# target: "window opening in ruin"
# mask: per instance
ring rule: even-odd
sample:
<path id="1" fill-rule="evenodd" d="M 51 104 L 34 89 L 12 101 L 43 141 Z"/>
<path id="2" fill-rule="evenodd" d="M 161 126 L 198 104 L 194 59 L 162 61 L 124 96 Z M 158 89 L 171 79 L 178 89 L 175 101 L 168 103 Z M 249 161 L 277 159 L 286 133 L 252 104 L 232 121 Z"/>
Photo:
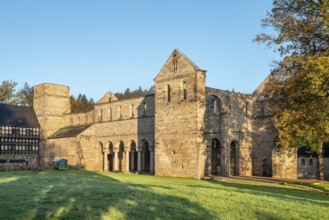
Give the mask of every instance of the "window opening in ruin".
<path id="1" fill-rule="evenodd" d="M 170 85 L 167 85 L 167 98 L 168 104 L 171 100 L 171 89 Z"/>
<path id="2" fill-rule="evenodd" d="M 175 71 L 176 71 L 178 66 L 178 62 L 177 59 L 176 54 L 173 55 L 172 70 Z"/>
<path id="3" fill-rule="evenodd" d="M 173 63 L 173 71 L 177 71 L 177 60 L 174 60 Z"/>
<path id="4" fill-rule="evenodd" d="M 218 100 L 216 99 L 214 99 L 213 103 L 214 109 L 214 113 L 218 113 Z"/>
<path id="5" fill-rule="evenodd" d="M 187 90 L 185 80 L 183 83 L 183 99 L 186 100 L 187 98 Z"/>
<path id="6" fill-rule="evenodd" d="M 98 121 L 101 122 L 102 120 L 102 111 L 103 110 L 99 109 L 98 114 Z"/>
<path id="7" fill-rule="evenodd" d="M 313 159 L 311 159 L 313 158 L 309 159 L 309 166 L 313 166 Z"/>
<path id="8" fill-rule="evenodd" d="M 305 166 L 305 159 L 301 159 L 301 165 L 304 166 Z"/>

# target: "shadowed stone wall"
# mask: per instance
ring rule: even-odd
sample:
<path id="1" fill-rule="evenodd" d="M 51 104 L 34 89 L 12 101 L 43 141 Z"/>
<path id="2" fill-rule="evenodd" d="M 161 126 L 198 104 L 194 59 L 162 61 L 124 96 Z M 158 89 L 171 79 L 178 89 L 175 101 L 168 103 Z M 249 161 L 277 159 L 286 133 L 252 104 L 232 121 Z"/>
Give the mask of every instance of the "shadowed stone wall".
<path id="1" fill-rule="evenodd" d="M 215 138 L 220 141 L 220 167 L 220 174 L 224 176 L 231 175 L 251 175 L 252 169 L 252 159 L 251 155 L 252 149 L 252 107 L 250 103 L 250 98 L 248 95 L 226 91 L 210 88 L 206 88 L 207 100 L 207 105 L 205 118 L 206 130 L 206 136 L 208 144 L 207 149 L 207 160 L 206 173 L 211 173 L 213 160 L 214 158 L 212 154 L 214 152 L 212 144 Z M 235 151 L 232 151 L 231 144 L 236 143 Z M 216 108 L 216 103 L 219 103 Z"/>

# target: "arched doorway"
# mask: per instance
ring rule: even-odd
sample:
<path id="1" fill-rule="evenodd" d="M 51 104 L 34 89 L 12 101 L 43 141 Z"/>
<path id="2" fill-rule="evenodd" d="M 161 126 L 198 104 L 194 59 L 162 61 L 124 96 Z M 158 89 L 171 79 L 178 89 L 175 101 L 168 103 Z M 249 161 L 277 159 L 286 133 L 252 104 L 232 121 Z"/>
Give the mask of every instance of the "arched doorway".
<path id="1" fill-rule="evenodd" d="M 211 174 L 214 175 L 218 175 L 220 174 L 221 162 L 221 149 L 220 142 L 217 138 L 213 139 L 211 147 Z"/>
<path id="2" fill-rule="evenodd" d="M 230 175 L 238 176 L 239 174 L 239 156 L 238 145 L 236 141 L 232 141 L 230 147 Z"/>
<path id="3" fill-rule="evenodd" d="M 149 144 L 147 140 L 144 139 L 141 141 L 142 145 L 142 172 L 148 172 L 146 173 L 150 172 L 150 153 Z"/>
<path id="4" fill-rule="evenodd" d="M 138 156 L 136 147 L 136 143 L 133 141 L 131 141 L 130 144 L 130 155 L 131 157 L 129 163 L 129 170 L 132 172 L 137 172 L 137 164 Z"/>

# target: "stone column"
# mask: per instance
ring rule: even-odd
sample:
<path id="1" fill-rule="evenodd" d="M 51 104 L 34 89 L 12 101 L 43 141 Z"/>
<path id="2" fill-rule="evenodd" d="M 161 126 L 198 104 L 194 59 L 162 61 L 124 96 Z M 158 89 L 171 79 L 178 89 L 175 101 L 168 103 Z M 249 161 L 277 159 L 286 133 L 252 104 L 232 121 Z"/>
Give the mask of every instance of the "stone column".
<path id="1" fill-rule="evenodd" d="M 141 157 L 142 167 L 142 171 L 145 171 L 145 152 L 141 152 L 142 158 Z"/>
<path id="2" fill-rule="evenodd" d="M 135 165 L 135 163 L 134 159 L 135 161 L 134 154 L 136 152 L 132 151 L 131 154 L 131 170 L 134 171 L 135 169 L 134 165 L 135 167 L 134 163 Z"/>
<path id="3" fill-rule="evenodd" d="M 153 174 L 154 174 L 154 153 L 153 148 L 150 152 L 150 173 Z"/>
<path id="4" fill-rule="evenodd" d="M 108 171 L 109 166 L 108 165 L 108 159 L 109 149 L 107 148 L 103 148 L 103 171 Z"/>
<path id="5" fill-rule="evenodd" d="M 221 165 L 221 171 L 220 175 L 223 176 L 228 176 L 228 164 L 227 153 L 226 146 L 224 143 L 221 147 L 221 162 L 220 167 Z"/>
<path id="6" fill-rule="evenodd" d="M 107 152 L 103 152 L 103 171 L 108 171 L 108 167 L 107 164 L 108 166 L 107 156 Z"/>
<path id="7" fill-rule="evenodd" d="M 142 158 L 141 153 L 143 152 L 139 151 L 138 150 L 138 155 L 137 168 L 137 172 L 140 173 L 141 173 L 142 169 L 142 160 L 141 162 Z"/>
<path id="8" fill-rule="evenodd" d="M 130 152 L 128 151 L 127 150 L 125 154 L 126 156 L 126 172 L 129 172 L 130 170 L 129 163 L 130 165 L 129 161 L 130 163 Z"/>
<path id="9" fill-rule="evenodd" d="M 114 163 L 114 172 L 118 172 L 119 170 L 119 160 L 118 155 L 119 157 L 118 152 L 114 152 L 114 159 L 113 157 Z"/>

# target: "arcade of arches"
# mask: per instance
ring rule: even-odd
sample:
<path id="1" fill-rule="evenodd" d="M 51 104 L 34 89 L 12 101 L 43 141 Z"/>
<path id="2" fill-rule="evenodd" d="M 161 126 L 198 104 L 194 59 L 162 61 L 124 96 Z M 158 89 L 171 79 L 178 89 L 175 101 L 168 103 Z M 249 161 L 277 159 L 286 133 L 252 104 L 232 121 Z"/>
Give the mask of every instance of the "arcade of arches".
<path id="1" fill-rule="evenodd" d="M 147 173 L 154 174 L 154 156 L 153 145 L 152 147 L 146 139 L 142 139 L 139 146 L 137 146 L 135 141 L 131 140 L 125 145 L 123 141 L 117 142 L 114 146 L 110 140 L 107 144 L 100 143 L 102 149 L 103 157 L 103 171 L 118 172 Z"/>
<path id="2" fill-rule="evenodd" d="M 111 92 L 106 93 L 94 106 L 94 110 L 84 113 L 69 113 L 70 105 L 70 87 L 48 83 L 41 84 L 34 87 L 34 110 L 41 127 L 42 134 L 40 141 L 40 163 L 44 166 L 52 167 L 52 160 L 67 159 L 69 164 L 74 167 L 82 167 L 87 170 L 101 170 L 115 172 L 125 172 L 150 173 L 161 176 L 172 176 L 196 178 L 200 179 L 207 175 L 215 175 L 228 176 L 232 175 L 259 176 L 266 176 L 278 178 L 297 178 L 297 171 L 302 179 L 310 177 L 310 172 L 317 163 L 316 157 L 278 149 L 275 142 L 277 135 L 273 125 L 273 111 L 268 104 L 269 100 L 267 92 L 268 78 L 250 94 L 246 94 L 214 88 L 206 87 L 206 71 L 200 68 L 176 48 L 170 56 L 154 80 L 154 94 L 150 94 L 137 98 L 118 100 Z M 325 179 L 329 179 L 329 161 L 328 150 L 324 150 L 323 160 L 324 174 Z M 7 144 L 9 137 L 5 137 L 2 143 Z M 3 159 L 10 161 L 6 154 Z M 297 170 L 297 158 L 300 164 Z"/>

